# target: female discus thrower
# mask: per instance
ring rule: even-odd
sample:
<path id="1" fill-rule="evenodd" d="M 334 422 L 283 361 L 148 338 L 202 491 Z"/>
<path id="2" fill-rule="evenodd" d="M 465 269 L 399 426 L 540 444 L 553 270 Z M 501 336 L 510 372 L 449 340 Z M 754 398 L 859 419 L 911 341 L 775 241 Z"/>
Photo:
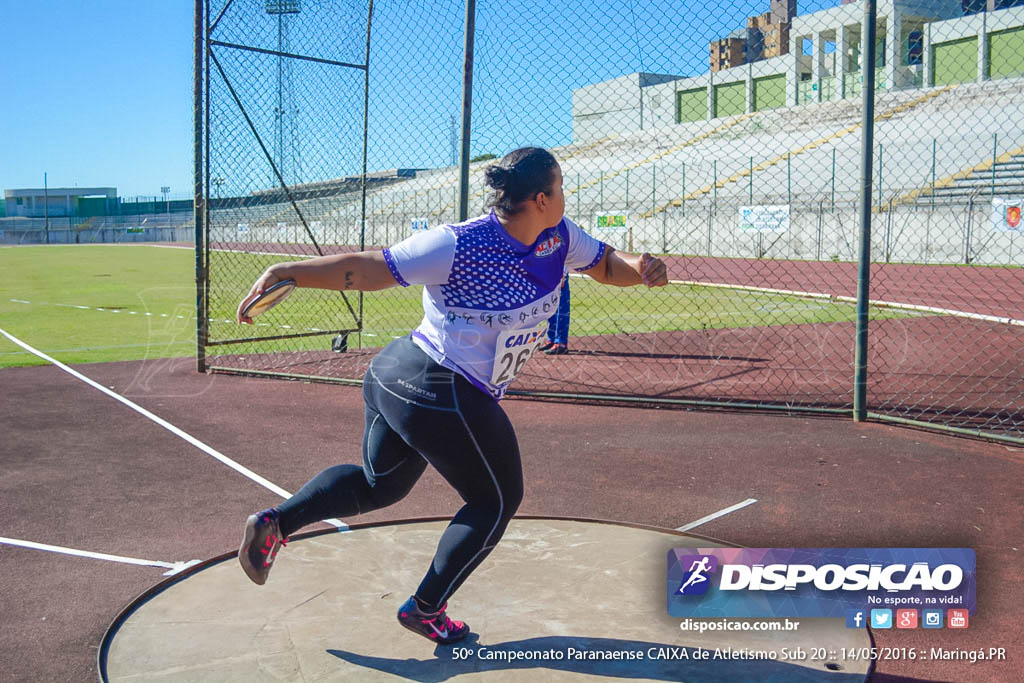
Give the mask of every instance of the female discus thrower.
<path id="1" fill-rule="evenodd" d="M 522 470 L 516 435 L 498 400 L 544 339 L 548 319 L 558 307 L 560 286 L 570 267 L 606 284 L 662 286 L 668 283 L 664 263 L 653 256 L 623 254 L 590 236 L 565 217 L 561 168 L 551 153 L 538 147 L 517 149 L 486 170 L 492 213 L 464 222 L 423 231 L 389 248 L 277 264 L 267 269 L 239 306 L 238 322 L 253 323 L 241 313 L 247 303 L 268 287 L 281 280 L 294 279 L 298 287 L 371 291 L 397 286 L 423 285 L 424 319 L 411 334 L 392 342 L 374 357 L 364 379 L 365 420 L 362 467 L 338 464 L 321 472 L 284 503 L 248 517 L 238 558 L 245 572 L 257 585 L 265 582 L 278 549 L 301 527 L 326 518 L 347 517 L 389 506 L 406 496 L 429 463 L 455 488 L 465 503 L 442 535 L 435 556 L 416 592 L 397 610 L 400 624 L 440 644 L 464 639 L 470 627 L 446 616 L 447 600 L 496 546 L 523 497 Z"/>

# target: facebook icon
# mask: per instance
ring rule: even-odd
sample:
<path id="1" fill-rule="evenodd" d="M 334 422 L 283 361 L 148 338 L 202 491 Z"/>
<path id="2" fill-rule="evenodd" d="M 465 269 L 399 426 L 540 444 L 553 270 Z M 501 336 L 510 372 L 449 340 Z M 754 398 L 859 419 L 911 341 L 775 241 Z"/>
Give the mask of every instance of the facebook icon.
<path id="1" fill-rule="evenodd" d="M 865 610 L 855 609 L 848 609 L 846 612 L 846 626 L 849 628 L 863 628 L 865 625 Z"/>

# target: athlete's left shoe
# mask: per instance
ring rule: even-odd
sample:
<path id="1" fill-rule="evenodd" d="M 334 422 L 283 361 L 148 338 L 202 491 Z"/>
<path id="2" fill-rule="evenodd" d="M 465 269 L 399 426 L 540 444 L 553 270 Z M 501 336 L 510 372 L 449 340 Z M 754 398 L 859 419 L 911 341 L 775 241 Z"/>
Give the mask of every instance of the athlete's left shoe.
<path id="1" fill-rule="evenodd" d="M 546 355 L 563 355 L 569 353 L 568 349 L 567 344 L 555 343 L 549 349 L 542 351 Z"/>
<path id="2" fill-rule="evenodd" d="M 434 642 L 442 644 L 449 644 L 465 638 L 470 632 L 469 626 L 463 622 L 450 619 L 446 613 L 447 602 L 436 612 L 428 613 L 421 610 L 412 596 L 398 610 L 398 621 L 402 626 L 423 636 Z"/>
<path id="3" fill-rule="evenodd" d="M 281 547 L 287 544 L 288 539 L 283 537 L 280 530 L 278 511 L 274 508 L 270 508 L 250 516 L 247 520 L 238 556 L 241 565 L 247 576 L 258 585 L 263 585 L 266 581 L 276 556 Z"/>

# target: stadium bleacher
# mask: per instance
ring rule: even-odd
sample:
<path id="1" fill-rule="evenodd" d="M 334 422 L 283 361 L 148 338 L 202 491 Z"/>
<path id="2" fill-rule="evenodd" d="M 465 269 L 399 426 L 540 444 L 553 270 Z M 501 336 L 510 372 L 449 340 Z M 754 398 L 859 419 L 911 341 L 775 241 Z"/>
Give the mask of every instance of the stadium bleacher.
<path id="1" fill-rule="evenodd" d="M 618 212 L 629 216 L 630 234 L 607 236 L 616 247 L 794 258 L 852 258 L 838 232 L 848 231 L 860 187 L 861 102 L 851 99 L 739 115 L 735 117 L 679 124 L 555 148 L 563 168 L 568 214 L 589 227 L 596 212 Z M 1024 78 L 934 88 L 879 92 L 876 99 L 876 145 L 874 203 L 877 212 L 922 202 L 955 204 L 986 190 L 1003 195 L 1024 190 L 1024 110 L 1006 105 L 1020 91 Z M 427 169 L 389 184 L 367 188 L 364 245 L 389 244 L 411 234 L 411 221 L 424 219 L 431 226 L 456 220 L 458 168 Z M 290 202 L 213 211 L 214 234 L 232 242 L 240 222 L 248 226 L 248 239 L 263 242 L 309 241 Z M 360 244 L 361 192 L 302 199 L 295 203 L 317 240 L 327 244 Z M 789 204 L 794 236 L 777 244 L 775 253 L 759 253 L 729 231 L 737 207 L 748 204 Z M 486 196 L 483 170 L 492 162 L 477 162 L 470 169 L 470 214 L 483 213 Z M 829 218 L 814 239 L 798 233 L 798 227 L 824 206 L 844 213 L 843 218 Z M 712 239 L 687 237 L 705 222 Z M 791 246 L 817 243 L 812 251 Z"/>

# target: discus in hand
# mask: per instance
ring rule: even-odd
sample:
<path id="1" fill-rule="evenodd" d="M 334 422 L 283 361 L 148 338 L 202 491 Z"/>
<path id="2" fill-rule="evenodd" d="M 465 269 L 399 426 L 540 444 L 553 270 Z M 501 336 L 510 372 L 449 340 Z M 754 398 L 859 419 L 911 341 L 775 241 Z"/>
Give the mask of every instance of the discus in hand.
<path id="1" fill-rule="evenodd" d="M 254 318 L 266 312 L 286 299 L 291 292 L 295 289 L 296 283 L 294 279 L 288 279 L 276 283 L 266 289 L 247 304 L 241 313 L 241 319 Z"/>

